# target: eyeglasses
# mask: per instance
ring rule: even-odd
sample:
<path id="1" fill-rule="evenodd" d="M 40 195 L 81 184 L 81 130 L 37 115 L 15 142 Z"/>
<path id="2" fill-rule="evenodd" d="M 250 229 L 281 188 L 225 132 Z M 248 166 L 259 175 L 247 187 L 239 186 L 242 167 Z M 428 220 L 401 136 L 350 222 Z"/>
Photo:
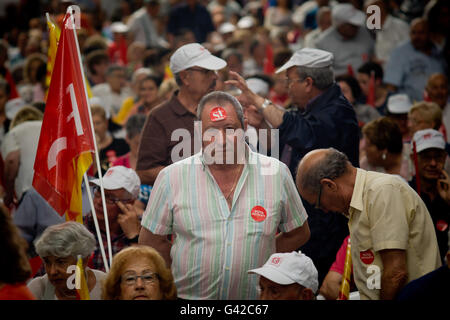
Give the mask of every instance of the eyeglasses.
<path id="1" fill-rule="evenodd" d="M 318 195 L 317 200 L 315 205 L 315 209 L 320 209 L 320 204 L 322 189 L 322 184 L 320 184 Z"/>
<path id="2" fill-rule="evenodd" d="M 117 204 L 119 202 L 126 203 L 130 203 L 135 199 L 126 199 L 114 198 L 109 196 L 105 194 L 105 197 L 106 203 L 113 205 L 113 204 Z M 94 190 L 94 196 L 100 198 L 101 196 L 100 187 L 95 187 Z"/>
<path id="3" fill-rule="evenodd" d="M 285 86 L 289 87 L 291 84 L 292 83 L 297 81 L 301 81 L 301 82 L 305 80 L 306 79 L 297 78 L 293 79 L 285 78 L 284 81 Z"/>
<path id="4" fill-rule="evenodd" d="M 159 280 L 159 276 L 157 273 L 151 272 L 146 272 L 139 276 L 134 273 L 127 273 L 122 276 L 120 280 L 129 286 L 132 286 L 136 284 L 138 278 L 140 278 L 144 284 L 149 285 L 147 284 L 152 284 Z"/>
<path id="5" fill-rule="evenodd" d="M 191 68 L 187 70 L 194 71 L 195 71 L 205 74 L 205 75 L 215 73 L 213 74 L 217 74 L 217 71 L 213 70 L 204 69 L 198 68 Z"/>

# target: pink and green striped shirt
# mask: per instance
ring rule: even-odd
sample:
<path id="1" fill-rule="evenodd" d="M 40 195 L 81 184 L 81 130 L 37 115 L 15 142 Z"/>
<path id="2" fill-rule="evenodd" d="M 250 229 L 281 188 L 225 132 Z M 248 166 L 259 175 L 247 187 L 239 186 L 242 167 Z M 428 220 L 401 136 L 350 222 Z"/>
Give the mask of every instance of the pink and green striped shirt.
<path id="1" fill-rule="evenodd" d="M 253 274 L 249 275 L 248 270 L 262 266 L 276 249 L 275 237 L 278 229 L 282 232 L 288 232 L 303 225 L 308 218 L 288 168 L 277 159 L 257 154 L 247 148 L 248 152 L 245 165 L 235 190 L 231 210 L 217 183 L 199 153 L 171 165 L 162 170 L 156 179 L 149 202 L 142 220 L 142 226 L 157 235 L 176 234 L 171 250 L 172 269 L 179 298 L 186 299 L 257 299 L 258 276 Z"/>

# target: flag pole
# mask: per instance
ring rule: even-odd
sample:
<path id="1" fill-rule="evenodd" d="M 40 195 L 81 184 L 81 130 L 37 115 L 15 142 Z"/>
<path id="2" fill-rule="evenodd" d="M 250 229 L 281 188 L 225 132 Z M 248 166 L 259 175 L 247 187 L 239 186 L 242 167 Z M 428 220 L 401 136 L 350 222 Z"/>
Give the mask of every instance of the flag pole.
<path id="1" fill-rule="evenodd" d="M 99 157 L 98 153 L 98 149 L 96 141 L 95 136 L 93 136 L 94 147 L 98 174 L 99 178 L 101 194 L 104 216 L 106 233 L 108 248 L 109 260 L 111 266 L 112 263 L 112 250 L 110 233 L 108 217 L 106 205 L 102 175 Z M 70 13 L 72 19 L 72 23 L 75 41 L 76 42 L 77 52 L 80 64 L 80 68 L 84 84 L 84 89 L 88 107 L 88 112 L 91 128 L 92 133 L 94 134 L 94 128 L 88 96 L 86 87 L 84 71 L 82 64 L 80 51 L 76 32 L 76 28 L 73 14 L 72 13 L 72 6 L 68 6 L 67 13 Z"/>
<path id="2" fill-rule="evenodd" d="M 101 234 L 99 228 L 97 217 L 94 206 L 90 186 L 89 188 L 89 183 L 86 172 L 85 174 L 84 172 L 84 179 L 85 185 L 87 189 L 87 193 L 89 201 L 93 215 L 92 214 L 93 218 L 95 227 L 100 249 L 102 256 L 103 261 L 105 268 L 106 273 L 110 272 L 109 271 L 109 268 L 105 253 Z"/>

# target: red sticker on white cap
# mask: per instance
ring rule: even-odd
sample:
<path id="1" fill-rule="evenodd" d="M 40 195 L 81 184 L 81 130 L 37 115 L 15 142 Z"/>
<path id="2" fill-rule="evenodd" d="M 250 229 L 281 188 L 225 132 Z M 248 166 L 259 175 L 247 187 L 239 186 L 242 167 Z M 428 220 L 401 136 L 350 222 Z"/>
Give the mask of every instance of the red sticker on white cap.
<path id="1" fill-rule="evenodd" d="M 448 227 L 448 223 L 446 221 L 442 220 L 438 220 L 436 224 L 436 226 L 437 230 L 442 231 L 440 232 L 446 231 Z"/>
<path id="2" fill-rule="evenodd" d="M 220 121 L 226 119 L 227 115 L 225 109 L 221 107 L 215 107 L 217 108 L 213 108 L 210 113 L 210 118 L 212 122 Z"/>
<path id="3" fill-rule="evenodd" d="M 274 265 L 275 266 L 279 266 L 281 262 L 282 258 L 280 257 L 274 257 L 270 260 L 270 264 Z"/>
<path id="4" fill-rule="evenodd" d="M 365 251 L 360 252 L 360 257 L 361 261 L 365 264 L 372 264 L 374 260 L 374 255 L 373 253 L 370 249 Z"/>
<path id="5" fill-rule="evenodd" d="M 264 207 L 260 206 L 256 206 L 252 208 L 251 213 L 251 217 L 257 222 L 261 222 L 265 220 L 267 216 L 267 213 Z"/>

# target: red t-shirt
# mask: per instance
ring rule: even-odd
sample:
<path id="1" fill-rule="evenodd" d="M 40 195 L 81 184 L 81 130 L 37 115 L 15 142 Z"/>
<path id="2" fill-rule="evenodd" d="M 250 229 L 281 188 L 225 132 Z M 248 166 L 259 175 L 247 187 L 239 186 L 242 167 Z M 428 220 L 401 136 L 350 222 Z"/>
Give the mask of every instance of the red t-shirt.
<path id="1" fill-rule="evenodd" d="M 345 263 L 346 253 L 348 242 L 348 240 L 350 236 L 347 236 L 344 240 L 337 254 L 336 255 L 336 259 L 334 263 L 332 265 L 329 270 L 334 271 L 342 275 L 344 272 Z M 353 272 L 353 266 L 352 268 L 352 274 Z"/>
<path id="2" fill-rule="evenodd" d="M 10 285 L 12 284 L 7 284 L 0 288 L 0 300 L 36 300 L 36 299 L 28 288 L 25 284 L 18 284 Z"/>

